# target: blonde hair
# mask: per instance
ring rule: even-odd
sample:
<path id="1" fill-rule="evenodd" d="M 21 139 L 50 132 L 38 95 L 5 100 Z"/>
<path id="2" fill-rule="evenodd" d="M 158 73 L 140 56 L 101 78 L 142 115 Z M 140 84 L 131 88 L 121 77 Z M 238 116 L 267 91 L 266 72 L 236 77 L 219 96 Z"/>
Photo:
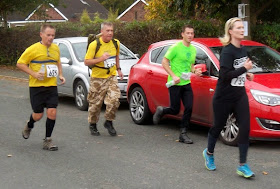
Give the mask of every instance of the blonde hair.
<path id="1" fill-rule="evenodd" d="M 231 41 L 231 35 L 229 33 L 229 29 L 230 31 L 233 27 L 234 23 L 238 21 L 242 21 L 243 20 L 237 17 L 235 17 L 230 19 L 226 22 L 225 27 L 225 32 L 224 36 L 219 38 L 221 43 L 225 46 L 229 44 Z"/>

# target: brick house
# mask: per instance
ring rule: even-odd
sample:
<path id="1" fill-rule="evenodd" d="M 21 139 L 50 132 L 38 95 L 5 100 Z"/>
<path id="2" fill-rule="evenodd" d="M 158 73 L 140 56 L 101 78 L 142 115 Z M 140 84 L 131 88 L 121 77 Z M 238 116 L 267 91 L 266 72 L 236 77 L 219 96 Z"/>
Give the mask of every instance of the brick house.
<path id="1" fill-rule="evenodd" d="M 9 27 L 23 26 L 27 23 L 38 22 L 68 22 L 66 21 L 75 22 L 80 21 L 80 16 L 81 18 L 82 12 L 86 9 L 92 20 L 95 14 L 95 13 L 99 13 L 101 18 L 108 18 L 108 10 L 96 0 L 60 0 L 60 5 L 56 7 L 52 4 L 43 5 L 41 4 L 30 13 L 25 14 L 27 15 L 22 15 L 15 13 L 11 15 L 8 15 L 8 23 Z"/>
<path id="2" fill-rule="evenodd" d="M 136 0 L 133 4 L 116 18 L 122 21 L 127 21 L 127 22 L 136 20 L 137 21 L 141 21 L 145 20 L 145 6 L 148 6 L 148 3 L 144 0 Z"/>

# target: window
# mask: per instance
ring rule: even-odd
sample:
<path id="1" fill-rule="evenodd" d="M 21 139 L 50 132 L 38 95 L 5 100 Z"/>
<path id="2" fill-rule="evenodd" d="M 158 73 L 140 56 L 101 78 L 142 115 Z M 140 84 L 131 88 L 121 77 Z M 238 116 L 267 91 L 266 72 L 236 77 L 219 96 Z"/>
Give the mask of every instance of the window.
<path id="1" fill-rule="evenodd" d="M 208 56 L 201 48 L 197 47 L 196 48 L 197 52 L 196 57 L 195 64 L 206 64 L 207 69 L 208 73 L 210 70 L 210 75 L 213 76 L 218 77 L 219 73 L 217 69 L 209 58 Z"/>
<path id="2" fill-rule="evenodd" d="M 120 49 L 120 53 L 119 58 L 121 60 L 136 59 L 132 53 L 128 51 L 124 48 L 123 49 L 121 45 Z"/>
<path id="3" fill-rule="evenodd" d="M 261 46 L 246 46 L 248 56 L 253 62 L 253 69 L 250 70 L 250 72 L 257 73 L 264 73 L 268 72 L 269 73 L 276 72 L 280 72 L 280 54 L 277 52 L 267 47 Z"/>
<path id="4" fill-rule="evenodd" d="M 87 42 L 80 42 L 78 43 L 72 43 L 72 45 L 75 55 L 79 62 L 83 62 L 86 54 L 87 44 Z"/>
<path id="5" fill-rule="evenodd" d="M 70 53 L 66 45 L 62 43 L 59 44 L 60 53 L 60 57 L 65 57 L 70 60 L 72 60 L 71 57 Z"/>
<path id="6" fill-rule="evenodd" d="M 158 49 L 154 49 L 151 53 L 151 62 L 155 62 L 156 60 L 156 58 L 158 54 L 162 49 L 163 48 L 156 48 Z"/>
<path id="7" fill-rule="evenodd" d="M 253 62 L 253 69 L 249 70 L 249 72 L 256 73 L 267 73 L 280 72 L 280 54 L 276 51 L 264 46 L 245 46 L 248 56 Z M 211 49 L 218 59 L 220 58 L 222 47 L 212 47 Z"/>
<path id="8" fill-rule="evenodd" d="M 160 64 L 162 63 L 162 60 L 170 46 L 171 45 L 163 47 L 161 51 L 154 62 Z"/>

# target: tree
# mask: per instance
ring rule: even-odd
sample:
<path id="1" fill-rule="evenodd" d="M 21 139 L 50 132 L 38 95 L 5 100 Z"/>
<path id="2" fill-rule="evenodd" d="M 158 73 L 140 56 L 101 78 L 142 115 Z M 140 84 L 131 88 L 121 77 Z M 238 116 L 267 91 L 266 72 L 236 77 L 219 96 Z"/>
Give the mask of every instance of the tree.
<path id="1" fill-rule="evenodd" d="M 46 4 L 51 3 L 55 5 L 57 5 L 59 4 L 59 0 L 19 0 L 12 0 L 14 1 L 8 0 L 1 0 L 0 3 L 0 17 L 2 18 L 4 25 L 5 28 L 7 28 L 7 15 L 14 12 L 25 13 L 34 10 L 38 5 L 42 4 Z"/>
<path id="2" fill-rule="evenodd" d="M 98 0 L 106 9 L 110 10 L 110 7 L 114 13 L 115 12 L 121 13 L 127 9 L 134 1 L 135 3 L 135 0 L 109 0 L 111 1 L 107 0 Z"/>
<path id="3" fill-rule="evenodd" d="M 87 10 L 85 9 L 84 9 L 82 14 L 80 20 L 82 24 L 86 24 L 91 23 L 91 20 Z"/>
<path id="4" fill-rule="evenodd" d="M 100 15 L 97 11 L 95 14 L 94 12 L 94 16 L 93 23 L 95 24 L 99 23 L 98 24 L 103 22 L 104 21 L 101 17 L 100 19 Z"/>
<path id="5" fill-rule="evenodd" d="M 280 13 L 280 0 L 260 0 L 256 1 L 250 0 L 250 19 L 251 23 L 253 26 L 257 24 L 259 22 L 267 21 L 270 22 L 280 22 L 279 11 Z"/>
<path id="6" fill-rule="evenodd" d="M 207 19 L 213 18 L 221 22 L 225 22 L 229 18 L 237 16 L 237 12 L 238 4 L 242 3 L 242 0 L 234 0 L 230 1 L 226 0 L 198 0 L 194 1 L 188 0 L 150 0 L 148 2 L 149 6 L 146 6 L 147 13 L 145 18 L 149 20 L 155 19 L 162 20 L 171 20 L 191 18 L 194 19 Z M 279 22 L 280 0 L 249 0 L 251 23 L 253 25 L 262 20 Z M 274 16 L 268 16 L 270 15 L 276 15 Z"/>
<path id="7" fill-rule="evenodd" d="M 118 10 L 114 11 L 110 8 L 108 14 L 108 16 L 107 21 L 111 22 L 115 21 L 118 16 Z"/>
<path id="8" fill-rule="evenodd" d="M 171 0 L 151 0 L 147 3 L 150 5 L 145 7 L 145 8 L 147 11 L 145 17 L 148 20 L 166 20 L 173 19 L 175 18 L 167 13 L 171 11 L 171 9 L 170 4 Z"/>

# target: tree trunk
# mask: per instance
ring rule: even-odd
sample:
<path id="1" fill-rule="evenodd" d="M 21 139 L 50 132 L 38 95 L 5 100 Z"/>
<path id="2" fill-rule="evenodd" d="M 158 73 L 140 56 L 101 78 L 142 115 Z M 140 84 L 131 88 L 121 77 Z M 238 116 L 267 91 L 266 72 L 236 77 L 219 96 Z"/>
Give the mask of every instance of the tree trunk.
<path id="1" fill-rule="evenodd" d="M 259 7 L 257 10 L 251 9 L 251 20 L 250 18 L 252 26 L 255 26 L 256 25 L 258 16 L 270 6 L 271 6 L 271 4 L 275 1 L 273 0 L 266 0 L 268 1 L 261 6 L 263 7 Z"/>

